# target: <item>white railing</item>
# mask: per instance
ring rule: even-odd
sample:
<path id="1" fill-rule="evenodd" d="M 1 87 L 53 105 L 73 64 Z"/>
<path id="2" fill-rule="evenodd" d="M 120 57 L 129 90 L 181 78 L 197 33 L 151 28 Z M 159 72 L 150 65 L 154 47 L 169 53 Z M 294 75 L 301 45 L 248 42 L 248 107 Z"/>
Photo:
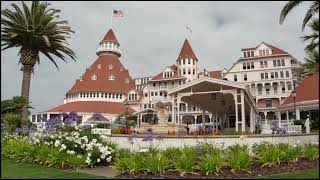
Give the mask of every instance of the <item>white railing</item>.
<path id="1" fill-rule="evenodd" d="M 286 131 L 286 133 L 302 133 L 302 126 L 300 125 L 287 125 L 289 126 L 284 126 L 284 128 Z"/>
<path id="2" fill-rule="evenodd" d="M 97 128 L 95 128 L 91 130 L 92 134 L 107 135 L 111 135 L 111 129 Z"/>

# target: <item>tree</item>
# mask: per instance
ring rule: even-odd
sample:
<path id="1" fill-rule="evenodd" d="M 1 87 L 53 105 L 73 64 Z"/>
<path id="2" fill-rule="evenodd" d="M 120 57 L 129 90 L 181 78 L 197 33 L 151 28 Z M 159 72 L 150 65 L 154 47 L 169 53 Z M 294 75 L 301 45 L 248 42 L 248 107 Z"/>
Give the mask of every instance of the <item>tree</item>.
<path id="1" fill-rule="evenodd" d="M 318 18 L 314 18 L 307 26 L 312 30 L 312 34 L 310 35 L 306 35 L 301 38 L 306 42 L 306 41 L 310 41 L 310 43 L 305 47 L 305 51 L 308 53 L 313 52 L 311 51 L 315 50 L 319 51 L 319 20 Z"/>
<path id="2" fill-rule="evenodd" d="M 308 76 L 314 73 L 315 72 L 319 72 L 319 52 L 318 50 L 314 50 L 308 53 L 308 57 L 305 58 L 305 63 L 303 65 L 303 74 L 304 76 Z"/>
<path id="3" fill-rule="evenodd" d="M 14 47 L 20 47 L 20 59 L 19 61 L 22 65 L 21 71 L 23 71 L 23 79 L 22 83 L 21 96 L 25 97 L 29 104 L 29 95 L 31 74 L 37 61 L 40 64 L 39 51 L 43 54 L 59 69 L 52 55 L 54 55 L 67 63 L 65 55 L 69 57 L 75 61 L 75 52 L 66 46 L 69 45 L 65 40 L 70 37 L 70 33 L 74 33 L 68 25 L 68 22 L 59 20 L 59 14 L 60 10 L 58 9 L 51 8 L 49 3 L 43 2 L 33 1 L 30 8 L 22 1 L 22 9 L 15 4 L 11 4 L 14 9 L 15 10 L 5 9 L 1 11 L 1 40 L 3 43 L 1 44 L 2 50 Z M 28 108 L 26 105 L 22 111 L 22 117 L 25 122 L 28 120 Z"/>
<path id="4" fill-rule="evenodd" d="M 17 115 L 21 115 L 23 106 L 24 107 L 29 105 L 25 97 L 19 96 L 15 96 L 11 99 L 1 101 L 1 115 L 3 115 L 9 113 L 15 114 Z"/>
<path id="5" fill-rule="evenodd" d="M 306 13 L 304 19 L 303 18 L 302 31 L 303 31 L 308 22 L 313 18 L 311 17 L 317 16 L 317 13 L 319 13 L 319 2 L 317 1 L 313 1 Z M 289 1 L 283 8 L 280 15 L 279 23 L 282 24 L 287 16 L 292 10 L 293 9 L 300 5 L 300 4 L 305 1 Z"/>

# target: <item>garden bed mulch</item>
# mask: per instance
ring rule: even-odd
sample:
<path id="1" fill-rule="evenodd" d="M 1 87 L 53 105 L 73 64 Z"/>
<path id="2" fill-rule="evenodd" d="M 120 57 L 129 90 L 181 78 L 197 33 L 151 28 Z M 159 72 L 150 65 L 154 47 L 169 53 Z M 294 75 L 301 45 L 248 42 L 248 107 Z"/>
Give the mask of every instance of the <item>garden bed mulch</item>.
<path id="1" fill-rule="evenodd" d="M 199 171 L 198 174 L 185 174 L 184 176 L 180 176 L 180 173 L 176 172 L 168 172 L 163 175 L 156 175 L 140 173 L 135 175 L 123 174 L 116 176 L 116 178 L 135 179 L 231 179 L 236 178 L 234 179 L 245 178 L 252 178 L 260 176 L 268 176 L 270 175 L 296 171 L 316 168 L 319 167 L 319 159 L 311 161 L 306 159 L 300 159 L 299 161 L 292 163 L 283 163 L 270 167 L 267 166 L 261 167 L 261 165 L 253 164 L 250 169 L 248 169 L 249 172 L 245 171 L 231 172 L 229 168 L 224 168 L 218 175 L 212 174 L 207 176 L 200 173 Z"/>

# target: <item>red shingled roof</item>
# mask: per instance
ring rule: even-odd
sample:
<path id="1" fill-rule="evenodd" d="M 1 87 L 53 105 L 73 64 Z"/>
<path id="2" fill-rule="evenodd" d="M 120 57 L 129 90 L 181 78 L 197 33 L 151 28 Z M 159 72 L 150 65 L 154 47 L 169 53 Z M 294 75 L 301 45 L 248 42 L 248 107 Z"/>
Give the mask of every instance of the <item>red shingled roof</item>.
<path id="1" fill-rule="evenodd" d="M 308 77 L 305 78 L 295 90 L 296 92 L 296 104 L 300 102 L 307 101 L 315 100 L 319 100 L 319 72 L 317 72 L 312 75 Z M 280 108 L 282 108 L 289 105 L 292 106 L 293 106 L 294 100 L 292 96 L 291 95 L 283 102 L 285 103 L 281 104 Z"/>
<path id="2" fill-rule="evenodd" d="M 271 48 L 272 50 L 272 55 L 285 54 L 289 54 L 287 52 L 279 48 L 273 46 L 267 43 L 263 42 L 265 44 Z"/>
<path id="3" fill-rule="evenodd" d="M 241 49 L 241 51 L 245 51 L 254 50 L 257 48 L 245 48 Z"/>
<path id="4" fill-rule="evenodd" d="M 221 79 L 222 75 L 222 71 L 210 71 L 208 72 L 210 77 L 217 79 Z"/>
<path id="5" fill-rule="evenodd" d="M 173 79 L 186 78 L 183 76 L 179 75 L 176 65 L 174 65 L 174 64 L 169 67 L 173 70 L 174 74 L 172 77 L 163 77 L 163 71 L 157 75 L 153 77 L 150 81 L 154 81 L 167 80 Z"/>
<path id="6" fill-rule="evenodd" d="M 73 112 L 71 111 L 80 112 L 89 112 L 93 113 L 95 112 L 100 113 L 119 114 L 125 113 L 127 109 L 128 114 L 129 113 L 135 112 L 132 108 L 128 107 L 126 109 L 126 106 L 122 103 L 113 102 L 95 101 L 79 101 L 75 102 L 72 102 L 64 104 L 48 110 L 48 112 Z"/>
<path id="7" fill-rule="evenodd" d="M 122 93 L 126 93 L 131 90 L 135 88 L 135 84 L 134 80 L 130 77 L 129 73 L 124 67 L 121 63 L 117 56 L 109 54 L 107 54 L 98 57 L 96 61 L 90 66 L 82 76 L 82 81 L 76 79 L 76 83 L 73 86 L 66 94 L 81 92 L 107 92 Z M 97 75 L 97 80 L 92 80 L 90 76 Z M 112 75 L 114 76 L 115 80 L 108 80 L 108 77 Z M 130 83 L 125 83 L 126 79 L 128 79 Z M 112 65 L 112 69 L 109 69 L 109 65 Z M 98 65 L 100 65 L 101 69 L 98 68 Z"/>
<path id="8" fill-rule="evenodd" d="M 185 39 L 185 40 L 182 47 L 179 55 L 177 59 L 178 60 L 184 58 L 182 59 L 186 58 L 190 58 L 198 60 L 197 59 L 197 58 L 194 53 L 187 39 Z"/>
<path id="9" fill-rule="evenodd" d="M 111 42 L 119 44 L 112 29 L 109 29 L 105 36 L 104 37 L 102 41 L 109 42 Z"/>
<path id="10" fill-rule="evenodd" d="M 240 59 L 246 59 L 244 60 L 251 59 L 262 58 L 267 57 L 274 56 L 272 57 L 285 56 L 290 55 L 287 52 L 281 49 L 276 47 L 264 42 L 260 43 L 262 44 L 262 43 L 271 48 L 272 52 L 272 54 L 268 56 L 262 56 L 264 57 L 258 56 L 243 58 L 243 57 Z M 258 46 L 254 48 L 245 48 L 241 49 L 241 51 L 256 50 L 256 49 Z"/>

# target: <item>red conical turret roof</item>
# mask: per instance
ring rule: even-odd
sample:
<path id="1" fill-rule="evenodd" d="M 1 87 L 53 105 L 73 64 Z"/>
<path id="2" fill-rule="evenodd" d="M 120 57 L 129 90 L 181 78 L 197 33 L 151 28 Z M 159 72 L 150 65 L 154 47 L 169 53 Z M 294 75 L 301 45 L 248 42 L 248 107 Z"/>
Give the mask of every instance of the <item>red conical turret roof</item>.
<path id="1" fill-rule="evenodd" d="M 183 59 L 187 58 L 196 59 L 197 61 L 197 58 L 194 53 L 187 39 L 185 39 L 185 40 L 182 47 L 179 55 L 177 59 L 177 60 L 179 59 Z"/>
<path id="2" fill-rule="evenodd" d="M 83 92 L 94 92 L 115 93 L 126 93 L 135 88 L 135 84 L 134 80 L 130 77 L 129 73 L 124 67 L 119 60 L 117 56 L 109 54 L 105 54 L 107 55 L 99 56 L 98 58 L 82 76 L 81 75 L 82 80 L 77 80 L 73 86 L 67 93 L 67 94 Z M 114 77 L 114 80 L 109 80 L 110 75 Z M 92 76 L 96 75 L 96 80 L 92 80 Z"/>
<path id="3" fill-rule="evenodd" d="M 114 33 L 112 29 L 110 28 L 104 37 L 102 41 L 109 42 L 111 42 L 119 44 L 119 42 L 118 42 Z"/>

